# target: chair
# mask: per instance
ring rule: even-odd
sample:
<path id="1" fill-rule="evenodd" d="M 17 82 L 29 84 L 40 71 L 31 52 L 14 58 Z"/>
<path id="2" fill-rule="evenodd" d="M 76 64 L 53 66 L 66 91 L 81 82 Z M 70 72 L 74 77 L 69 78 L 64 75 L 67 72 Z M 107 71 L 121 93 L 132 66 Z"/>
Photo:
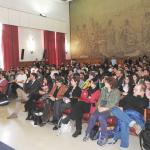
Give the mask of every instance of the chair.
<path id="1" fill-rule="evenodd" d="M 117 122 L 117 121 L 116 117 L 112 116 L 111 116 L 107 118 L 107 121 L 108 127 L 115 127 L 115 126 Z M 150 109 L 145 109 L 144 112 L 144 118 L 146 122 L 149 118 L 150 120 Z M 84 113 L 83 118 L 83 122 L 86 122 L 87 123 L 91 115 L 90 113 Z M 130 134 L 136 136 L 136 133 L 134 128 L 130 128 Z M 67 114 L 71 113 L 72 110 L 69 108 L 70 109 L 66 109 L 64 110 L 64 114 L 69 115 Z M 100 126 L 100 122 L 96 122 L 96 125 L 99 126 Z"/>
<path id="2" fill-rule="evenodd" d="M 150 119 L 150 109 L 148 108 L 144 110 L 144 120 L 146 121 Z"/>
<path id="3" fill-rule="evenodd" d="M 116 117 L 112 116 L 110 117 L 108 117 L 107 122 L 108 126 L 110 127 L 114 127 L 116 123 Z M 83 122 L 87 123 L 90 118 L 91 114 L 92 113 L 84 113 L 83 116 Z M 68 109 L 65 109 L 63 113 L 67 115 L 71 113 L 72 109 L 70 108 L 66 108 Z M 100 126 L 100 123 L 98 122 L 97 121 L 96 125 Z"/>

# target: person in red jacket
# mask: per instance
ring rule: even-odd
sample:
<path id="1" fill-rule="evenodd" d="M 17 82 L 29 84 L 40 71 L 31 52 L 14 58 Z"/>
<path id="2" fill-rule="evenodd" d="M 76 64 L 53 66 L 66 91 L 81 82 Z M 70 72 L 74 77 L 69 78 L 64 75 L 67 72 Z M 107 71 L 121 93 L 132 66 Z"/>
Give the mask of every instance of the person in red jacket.
<path id="1" fill-rule="evenodd" d="M 83 90 L 79 99 L 79 100 L 75 106 L 74 106 L 71 114 L 62 120 L 63 123 L 66 124 L 68 123 L 70 119 L 75 120 L 76 124 L 76 130 L 73 134 L 73 135 L 71 136 L 76 137 L 81 134 L 82 126 L 82 118 L 84 113 L 86 113 L 93 112 L 96 108 L 96 103 L 97 103 L 100 96 L 100 91 L 98 87 L 97 86 L 98 80 L 99 79 L 95 78 L 91 80 L 91 85 L 89 89 L 87 90 Z"/>

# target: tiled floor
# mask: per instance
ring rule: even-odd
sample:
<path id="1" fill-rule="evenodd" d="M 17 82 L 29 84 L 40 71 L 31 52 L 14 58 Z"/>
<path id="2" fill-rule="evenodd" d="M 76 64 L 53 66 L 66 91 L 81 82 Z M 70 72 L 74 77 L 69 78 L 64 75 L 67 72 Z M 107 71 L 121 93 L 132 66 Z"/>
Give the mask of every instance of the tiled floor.
<path id="1" fill-rule="evenodd" d="M 21 107 L 19 115 L 17 119 L 13 119 L 9 120 L 5 118 L 9 115 L 8 114 L 12 112 L 14 108 L 14 103 L 12 103 L 6 106 L 0 107 L 0 141 L 1 141 L 11 146 L 17 150 L 85 150 L 83 149 L 90 150 L 119 150 L 119 141 L 114 145 L 106 145 L 102 147 L 97 145 L 95 141 L 82 142 L 83 134 L 84 136 L 84 131 L 83 131 L 82 135 L 77 138 L 73 138 L 71 137 L 71 133 L 66 134 L 57 136 L 57 132 L 52 130 L 52 126 L 48 124 L 46 126 L 42 127 L 34 126 L 32 122 L 33 121 L 27 121 L 25 120 L 26 114 L 23 110 L 23 105 L 21 105 Z M 139 141 L 138 137 L 130 136 L 130 146 L 127 150 L 140 150 L 139 145 Z M 84 125 L 83 129 L 85 129 L 86 125 L 85 123 Z"/>

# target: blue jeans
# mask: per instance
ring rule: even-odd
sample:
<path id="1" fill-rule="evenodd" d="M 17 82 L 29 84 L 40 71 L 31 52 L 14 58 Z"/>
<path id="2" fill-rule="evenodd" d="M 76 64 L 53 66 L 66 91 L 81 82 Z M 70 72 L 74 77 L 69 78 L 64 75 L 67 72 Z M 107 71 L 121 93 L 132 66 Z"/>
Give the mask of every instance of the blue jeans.
<path id="1" fill-rule="evenodd" d="M 86 130 L 86 135 L 90 134 L 90 133 L 94 126 L 97 120 L 98 121 L 100 122 L 101 132 L 101 138 L 106 138 L 107 136 L 107 120 L 106 122 L 107 119 L 110 115 L 110 111 L 101 112 L 100 113 L 97 109 L 92 115 L 89 120 L 87 129 Z"/>
<path id="2" fill-rule="evenodd" d="M 144 126 L 144 119 L 142 115 L 138 112 L 134 110 L 130 109 L 123 111 L 119 110 L 121 109 L 117 107 L 113 107 L 115 108 L 112 108 L 112 114 L 118 119 L 118 123 L 120 130 L 119 129 L 117 133 L 116 131 L 114 138 L 115 140 L 117 139 L 121 139 L 121 143 L 120 146 L 126 148 L 129 146 L 129 125 L 133 120 L 143 128 Z"/>

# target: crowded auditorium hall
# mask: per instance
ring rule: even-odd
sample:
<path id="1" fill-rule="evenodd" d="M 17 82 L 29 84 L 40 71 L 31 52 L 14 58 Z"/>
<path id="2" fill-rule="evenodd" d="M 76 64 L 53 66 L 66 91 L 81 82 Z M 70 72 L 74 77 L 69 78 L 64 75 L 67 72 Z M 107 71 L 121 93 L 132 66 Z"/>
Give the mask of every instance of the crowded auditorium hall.
<path id="1" fill-rule="evenodd" d="M 0 0 L 0 150 L 84 150 L 150 150 L 150 0 L 63 0 Z"/>

